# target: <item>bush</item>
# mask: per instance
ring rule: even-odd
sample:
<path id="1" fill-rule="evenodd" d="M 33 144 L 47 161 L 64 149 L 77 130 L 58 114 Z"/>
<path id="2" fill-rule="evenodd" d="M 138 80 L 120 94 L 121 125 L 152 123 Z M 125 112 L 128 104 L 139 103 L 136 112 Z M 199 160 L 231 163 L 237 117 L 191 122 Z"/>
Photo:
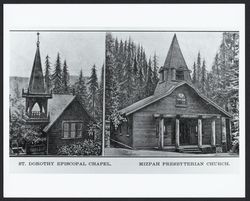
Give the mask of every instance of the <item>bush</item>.
<path id="1" fill-rule="evenodd" d="M 64 145 L 58 148 L 58 150 L 57 154 L 60 155 L 100 155 L 101 153 L 101 143 L 97 142 L 93 142 L 92 140 L 86 140 L 82 142 L 71 143 L 73 144 Z"/>

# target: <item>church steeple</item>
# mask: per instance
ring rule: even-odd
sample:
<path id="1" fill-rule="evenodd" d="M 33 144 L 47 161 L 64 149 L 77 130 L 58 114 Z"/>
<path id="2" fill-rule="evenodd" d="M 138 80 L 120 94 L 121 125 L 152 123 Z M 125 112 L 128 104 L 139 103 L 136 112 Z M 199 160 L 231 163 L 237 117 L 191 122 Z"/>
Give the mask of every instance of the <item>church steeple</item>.
<path id="1" fill-rule="evenodd" d="M 37 33 L 37 47 L 34 60 L 31 74 L 29 82 L 29 86 L 28 88 L 31 94 L 32 93 L 45 93 L 44 81 L 44 77 L 43 75 L 41 62 L 39 46 L 40 43 L 39 38 L 39 33 Z"/>
<path id="2" fill-rule="evenodd" d="M 191 82 L 190 70 L 188 68 L 184 58 L 178 42 L 176 34 L 174 34 L 171 44 L 169 49 L 163 66 L 161 67 L 159 71 L 160 75 L 160 80 L 156 88 L 155 93 L 161 92 L 168 89 L 173 84 L 177 82 L 184 81 Z"/>
<path id="3" fill-rule="evenodd" d="M 47 123 L 49 122 L 49 118 L 47 108 L 48 99 L 52 97 L 52 93 L 46 93 L 44 85 L 44 79 L 41 61 L 39 46 L 40 46 L 39 35 L 39 33 L 37 33 L 37 41 L 36 45 L 37 45 L 35 56 L 33 64 L 30 78 L 28 88 L 25 92 L 24 88 L 22 91 L 22 97 L 26 98 L 26 116 L 29 117 L 25 120 L 29 123 Z M 39 110 L 35 111 L 34 108 L 35 104 L 36 105 L 38 106 Z"/>

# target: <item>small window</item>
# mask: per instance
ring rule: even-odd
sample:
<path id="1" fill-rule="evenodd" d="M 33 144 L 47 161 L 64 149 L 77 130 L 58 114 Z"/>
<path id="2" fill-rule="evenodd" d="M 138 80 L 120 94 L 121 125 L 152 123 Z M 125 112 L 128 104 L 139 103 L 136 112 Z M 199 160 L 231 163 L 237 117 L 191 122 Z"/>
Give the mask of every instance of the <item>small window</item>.
<path id="1" fill-rule="evenodd" d="M 176 73 L 176 80 L 184 80 L 184 71 L 182 70 L 177 70 Z"/>
<path id="2" fill-rule="evenodd" d="M 164 81 L 164 72 L 163 70 L 160 74 L 160 80 L 163 81 Z"/>
<path id="3" fill-rule="evenodd" d="M 76 138 L 80 138 L 82 137 L 83 129 L 83 123 L 81 122 L 64 122 L 63 125 L 63 138 L 72 139 Z"/>
<path id="4" fill-rule="evenodd" d="M 63 136 L 64 138 L 68 138 L 70 137 L 69 133 L 70 135 L 69 131 L 70 131 L 69 127 L 69 123 L 64 123 L 63 126 Z"/>
<path id="5" fill-rule="evenodd" d="M 176 104 L 179 105 L 186 105 L 187 104 L 186 97 L 183 93 L 178 93 L 176 100 Z"/>
<path id="6" fill-rule="evenodd" d="M 83 128 L 82 123 L 77 123 L 76 126 L 76 138 L 81 138 L 82 136 L 82 132 L 83 132 L 82 128 L 82 126 Z"/>

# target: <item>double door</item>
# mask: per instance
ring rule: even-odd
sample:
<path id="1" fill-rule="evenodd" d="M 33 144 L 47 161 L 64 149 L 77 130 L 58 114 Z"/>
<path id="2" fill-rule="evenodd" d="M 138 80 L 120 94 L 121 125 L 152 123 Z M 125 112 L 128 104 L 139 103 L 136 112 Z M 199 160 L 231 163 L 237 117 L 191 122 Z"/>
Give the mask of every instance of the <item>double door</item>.
<path id="1" fill-rule="evenodd" d="M 197 145 L 198 143 L 198 134 L 197 129 L 198 124 L 197 119 L 187 118 L 185 119 L 180 119 L 179 128 L 179 134 L 180 140 L 179 138 L 180 144 L 181 145 Z M 175 128 L 176 120 L 173 118 L 168 118 L 164 119 L 164 146 L 168 146 L 175 145 L 175 140 L 176 126 Z"/>

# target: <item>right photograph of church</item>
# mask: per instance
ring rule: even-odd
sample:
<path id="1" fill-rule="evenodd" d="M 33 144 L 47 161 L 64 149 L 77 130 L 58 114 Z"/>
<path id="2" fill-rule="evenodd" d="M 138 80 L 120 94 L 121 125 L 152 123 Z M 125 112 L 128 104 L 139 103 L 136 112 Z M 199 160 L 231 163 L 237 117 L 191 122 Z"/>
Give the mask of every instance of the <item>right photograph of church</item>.
<path id="1" fill-rule="evenodd" d="M 239 32 L 137 32 L 120 32 L 106 33 L 106 68 L 105 107 L 106 128 L 105 135 L 105 156 L 168 156 L 172 157 L 185 156 L 220 156 L 230 157 L 239 155 L 239 96 L 238 92 L 239 86 Z"/>

